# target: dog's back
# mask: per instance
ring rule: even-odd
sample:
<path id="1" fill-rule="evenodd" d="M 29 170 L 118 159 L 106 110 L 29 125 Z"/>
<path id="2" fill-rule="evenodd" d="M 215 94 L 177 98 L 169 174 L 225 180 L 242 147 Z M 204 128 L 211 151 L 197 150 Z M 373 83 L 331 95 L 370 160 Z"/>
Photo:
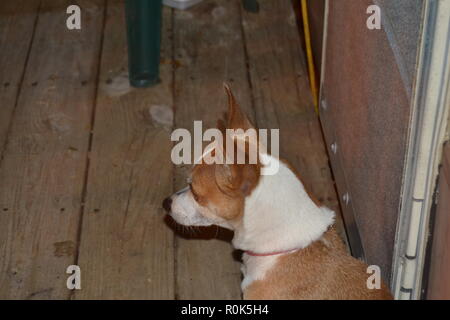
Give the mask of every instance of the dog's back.
<path id="1" fill-rule="evenodd" d="M 370 275 L 367 271 L 367 265 L 347 254 L 345 247 L 334 228 L 330 228 L 321 239 L 316 241 L 307 247 L 290 254 L 280 256 L 274 266 L 267 273 L 264 279 L 252 282 L 244 291 L 244 299 L 305 299 L 309 300 L 322 299 L 367 299 L 371 300 L 380 299 L 393 299 L 387 287 L 382 283 L 380 289 L 368 289 L 367 280 Z"/>

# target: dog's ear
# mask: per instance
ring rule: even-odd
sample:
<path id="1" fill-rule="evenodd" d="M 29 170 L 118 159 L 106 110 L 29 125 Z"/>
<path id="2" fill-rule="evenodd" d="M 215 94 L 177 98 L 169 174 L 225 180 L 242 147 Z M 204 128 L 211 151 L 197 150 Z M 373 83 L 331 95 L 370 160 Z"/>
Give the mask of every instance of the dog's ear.
<path id="1" fill-rule="evenodd" d="M 216 184 L 222 192 L 231 196 L 235 195 L 248 196 L 257 185 L 261 172 L 261 164 L 257 158 L 255 163 L 251 163 L 251 160 L 248 148 L 239 149 L 237 141 L 233 141 L 233 150 L 226 150 L 234 153 L 233 159 L 233 163 L 215 164 L 215 174 Z M 244 156 L 243 163 L 239 164 L 239 160 L 238 158 L 240 153 Z M 227 160 L 226 155 L 223 160 Z M 245 144 L 247 147 L 248 143 Z M 229 154 L 228 156 L 233 156 Z"/>
<path id="2" fill-rule="evenodd" d="M 219 188 L 222 192 L 231 196 L 235 196 L 237 195 L 244 196 L 248 196 L 251 192 L 256 186 L 259 180 L 261 168 L 259 164 L 254 165 L 246 164 L 241 165 L 231 164 L 224 164 L 220 165 L 215 165 L 215 175 L 216 183 Z"/>
<path id="3" fill-rule="evenodd" d="M 216 164 L 215 167 L 215 177 L 217 185 L 221 191 L 227 194 L 234 190 L 236 188 L 237 178 L 237 169 L 234 164 Z"/>
<path id="4" fill-rule="evenodd" d="M 224 82 L 224 88 L 228 97 L 228 117 L 227 128 L 236 130 L 237 129 L 241 129 L 246 130 L 250 128 L 254 128 L 254 127 L 243 112 L 241 111 L 240 107 L 235 98 L 233 94 L 229 85 Z"/>

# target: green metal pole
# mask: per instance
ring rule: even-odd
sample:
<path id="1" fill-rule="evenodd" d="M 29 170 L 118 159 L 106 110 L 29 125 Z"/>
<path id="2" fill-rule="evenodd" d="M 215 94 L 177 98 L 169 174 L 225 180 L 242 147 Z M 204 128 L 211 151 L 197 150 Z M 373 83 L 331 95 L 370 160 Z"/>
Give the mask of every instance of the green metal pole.
<path id="1" fill-rule="evenodd" d="M 258 13 L 259 11 L 259 3 L 256 1 L 258 0 L 243 0 L 243 6 L 246 11 L 254 13 Z"/>
<path id="2" fill-rule="evenodd" d="M 130 84 L 134 87 L 147 87 L 156 84 L 160 81 L 159 76 L 160 50 L 162 10 L 162 0 L 125 0 L 128 48 L 128 60 Z"/>

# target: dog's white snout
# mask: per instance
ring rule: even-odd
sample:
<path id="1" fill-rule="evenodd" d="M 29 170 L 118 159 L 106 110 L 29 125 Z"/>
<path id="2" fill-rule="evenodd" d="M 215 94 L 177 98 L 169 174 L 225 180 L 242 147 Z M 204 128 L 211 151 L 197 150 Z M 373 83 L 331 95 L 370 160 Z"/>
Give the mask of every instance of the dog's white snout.
<path id="1" fill-rule="evenodd" d="M 171 210 L 170 214 L 175 221 L 183 225 L 190 226 L 208 226 L 212 224 L 210 221 L 200 214 L 197 208 L 198 206 L 192 195 L 189 191 L 189 186 L 173 194 L 172 197 Z"/>

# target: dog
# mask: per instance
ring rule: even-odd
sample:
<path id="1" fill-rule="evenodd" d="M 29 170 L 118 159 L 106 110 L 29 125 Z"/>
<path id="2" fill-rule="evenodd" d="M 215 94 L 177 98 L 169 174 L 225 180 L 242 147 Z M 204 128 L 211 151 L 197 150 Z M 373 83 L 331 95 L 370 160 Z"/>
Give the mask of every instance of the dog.
<path id="1" fill-rule="evenodd" d="M 378 288 L 369 288 L 367 282 L 370 275 L 367 271 L 368 266 L 350 255 L 335 229 L 334 224 L 335 213 L 327 207 L 323 206 L 306 190 L 298 175 L 288 163 L 266 152 L 258 151 L 258 163 L 228 164 L 198 163 L 193 166 L 187 187 L 177 192 L 163 201 L 163 206 L 177 223 L 187 226 L 205 226 L 216 225 L 235 231 L 232 243 L 235 248 L 243 251 L 242 266 L 243 280 L 241 284 L 243 299 L 393 299 L 385 284 L 381 282 Z M 228 98 L 228 120 L 226 125 L 219 123 L 222 132 L 228 133 L 224 129 L 242 130 L 255 129 L 241 110 L 229 87 L 224 85 Z M 276 163 L 278 169 L 276 173 L 271 175 L 262 175 L 263 167 Z M 247 155 L 249 149 L 247 144 L 244 151 Z"/>

